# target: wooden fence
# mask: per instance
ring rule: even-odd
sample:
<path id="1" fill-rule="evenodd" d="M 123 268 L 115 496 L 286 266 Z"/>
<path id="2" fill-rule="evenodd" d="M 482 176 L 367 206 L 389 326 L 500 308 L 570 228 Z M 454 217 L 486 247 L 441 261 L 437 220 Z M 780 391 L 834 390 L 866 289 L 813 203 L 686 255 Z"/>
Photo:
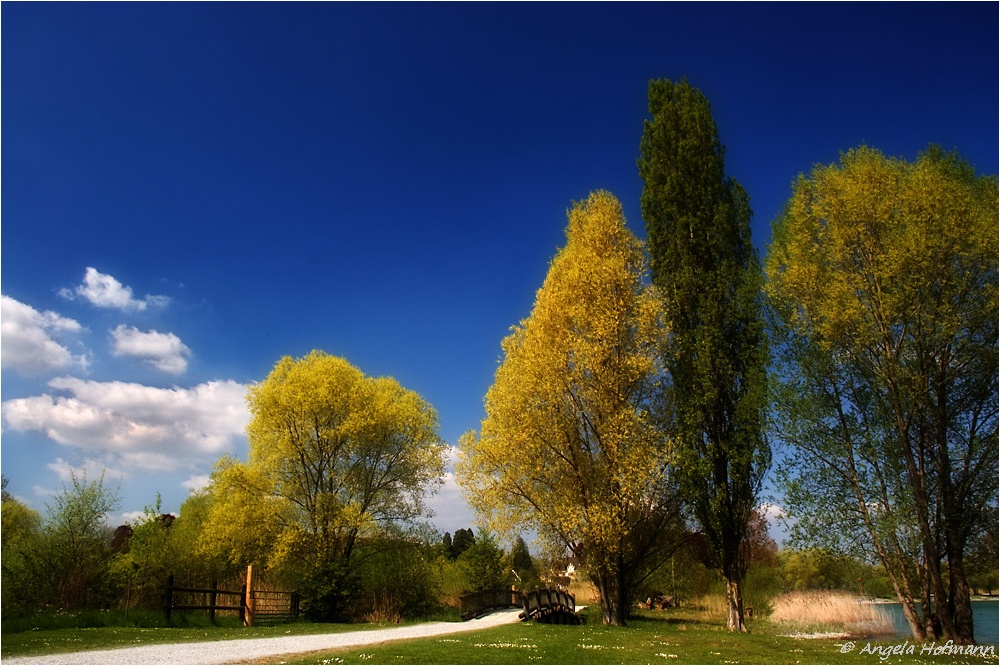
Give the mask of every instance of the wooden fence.
<path id="1" fill-rule="evenodd" d="M 216 611 L 233 611 L 238 612 L 242 622 L 247 625 L 246 600 L 247 595 L 245 585 L 240 591 L 219 589 L 217 582 L 213 581 L 209 588 L 199 588 L 178 586 L 174 585 L 174 576 L 170 575 L 167 579 L 163 607 L 167 623 L 171 623 L 173 611 L 208 611 L 212 622 L 216 622 Z"/>
<path id="2" fill-rule="evenodd" d="M 246 580 L 248 593 L 246 599 L 247 611 L 249 619 L 247 624 L 270 624 L 294 620 L 298 617 L 300 606 L 298 593 L 282 590 L 260 575 L 252 565 L 247 567 Z"/>
<path id="3" fill-rule="evenodd" d="M 277 590 L 256 589 L 250 591 L 250 599 L 248 605 L 252 625 L 269 624 L 294 621 L 298 616 L 300 609 L 300 601 L 297 593 Z"/>
<path id="4" fill-rule="evenodd" d="M 169 624 L 174 611 L 208 611 L 212 622 L 216 622 L 216 612 L 237 612 L 244 626 L 290 621 L 298 618 L 300 606 L 298 594 L 270 588 L 268 584 L 255 581 L 253 567 L 248 567 L 246 581 L 240 590 L 219 589 L 218 582 L 212 582 L 208 588 L 187 587 L 174 585 L 174 576 L 168 576 L 164 596 L 164 613 Z"/>

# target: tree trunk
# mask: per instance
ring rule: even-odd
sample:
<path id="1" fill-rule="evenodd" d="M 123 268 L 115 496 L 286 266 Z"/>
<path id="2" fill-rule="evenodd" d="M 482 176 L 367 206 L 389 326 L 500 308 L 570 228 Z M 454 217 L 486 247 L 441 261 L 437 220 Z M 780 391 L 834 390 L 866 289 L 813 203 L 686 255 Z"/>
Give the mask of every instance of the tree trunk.
<path id="1" fill-rule="evenodd" d="M 949 610 L 950 602 L 950 596 L 945 590 L 939 557 L 936 561 L 928 558 L 928 564 L 929 580 L 924 588 L 930 588 L 934 596 L 933 609 L 934 627 L 939 637 L 952 640 L 957 643 L 959 639 L 952 616 Z"/>
<path id="2" fill-rule="evenodd" d="M 927 639 L 936 640 L 941 637 L 941 625 L 935 614 L 934 605 L 932 601 L 929 566 L 926 562 L 926 555 L 925 557 L 922 587 L 921 603 L 922 613 L 921 617 L 922 625 L 925 635 L 921 640 Z"/>
<path id="3" fill-rule="evenodd" d="M 915 641 L 922 643 L 926 641 L 929 635 L 925 626 L 918 615 L 915 604 L 911 598 L 906 598 L 897 591 L 897 597 L 900 601 L 904 618 L 910 628 Z"/>
<path id="4" fill-rule="evenodd" d="M 600 597 L 601 617 L 604 625 L 613 626 L 626 626 L 626 620 L 624 610 L 618 602 L 615 592 L 606 588 L 607 587 L 598 584 L 598 589 Z"/>
<path id="5" fill-rule="evenodd" d="M 926 626 L 917 610 L 913 588 L 905 570 L 905 566 L 901 566 L 896 558 L 891 558 L 869 523 L 869 529 L 875 545 L 879 560 L 890 580 L 892 587 L 901 606 L 904 617 L 916 642 L 923 643 L 932 638 L 927 632 Z M 924 603 L 924 609 L 929 608 L 929 603 Z"/>
<path id="6" fill-rule="evenodd" d="M 956 635 L 955 639 L 958 644 L 971 644 L 975 643 L 970 591 L 964 567 L 964 559 L 961 549 L 953 549 L 949 543 L 949 556 L 948 560 L 949 570 L 950 597 L 948 606 L 948 610 L 952 615 Z"/>
<path id="7" fill-rule="evenodd" d="M 628 608 L 627 600 L 629 595 L 624 584 L 624 572 L 618 567 L 601 567 L 594 577 L 598 591 L 603 625 L 616 626 L 627 626 Z"/>
<path id="8" fill-rule="evenodd" d="M 730 632 L 736 632 L 747 633 L 748 631 L 744 622 L 744 611 L 742 595 L 742 582 L 737 579 L 732 580 L 726 579 L 726 594 L 728 617 L 727 625 Z"/>

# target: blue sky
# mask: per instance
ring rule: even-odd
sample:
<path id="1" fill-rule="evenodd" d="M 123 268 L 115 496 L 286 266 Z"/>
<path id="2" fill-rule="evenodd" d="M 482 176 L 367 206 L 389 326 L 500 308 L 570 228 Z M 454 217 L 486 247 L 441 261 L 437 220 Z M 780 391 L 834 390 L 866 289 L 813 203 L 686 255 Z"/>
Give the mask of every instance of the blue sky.
<path id="1" fill-rule="evenodd" d="M 565 210 L 596 188 L 608 189 L 622 200 L 631 228 L 643 237 L 636 163 L 650 78 L 687 78 L 709 97 L 726 151 L 727 169 L 751 194 L 754 241 L 762 250 L 795 176 L 862 143 L 910 159 L 932 142 L 958 151 L 982 173 L 998 173 L 998 4 L 784 4 L 538 4 L 2 3 L 2 220 L 1 232 L 2 468 L 11 492 L 41 511 L 73 470 L 87 469 L 121 490 L 121 521 L 162 495 L 164 511 L 175 511 L 223 453 L 245 456 L 245 386 L 264 378 L 279 358 L 320 349 L 346 358 L 369 375 L 391 375 L 437 407 L 443 438 L 451 444 L 483 418 L 482 403 L 509 327 L 528 315 L 550 260 L 564 238 Z M 473 520 L 450 477 L 434 504 L 441 531 L 467 526 Z"/>

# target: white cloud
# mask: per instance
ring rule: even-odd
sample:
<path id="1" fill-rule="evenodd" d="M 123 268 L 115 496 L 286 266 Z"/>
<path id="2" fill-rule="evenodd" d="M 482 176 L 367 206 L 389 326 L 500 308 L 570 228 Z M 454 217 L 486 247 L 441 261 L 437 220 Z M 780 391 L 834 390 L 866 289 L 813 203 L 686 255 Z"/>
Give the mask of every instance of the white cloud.
<path id="1" fill-rule="evenodd" d="M 136 451 L 120 453 L 116 456 L 122 465 L 128 468 L 142 471 L 155 473 L 177 469 L 183 462 L 174 459 L 175 452 L 169 450 L 165 452 L 158 452 Z"/>
<path id="2" fill-rule="evenodd" d="M 83 327 L 75 320 L 61 316 L 51 311 L 40 312 L 32 307 L 7 296 L 0 296 L 0 354 L 2 366 L 24 375 L 35 375 L 76 367 L 86 369 L 88 364 L 86 356 L 72 354 L 68 348 L 56 341 L 54 337 L 63 334 L 77 334 Z"/>
<path id="3" fill-rule="evenodd" d="M 190 466 L 217 456 L 242 434 L 249 419 L 249 413 L 245 403 L 246 386 L 233 381 L 212 381 L 188 389 L 178 388 L 163 389 L 134 383 L 89 381 L 71 377 L 60 377 L 48 382 L 54 393 L 5 401 L 2 405 L 2 415 L 5 427 L 18 431 L 39 431 L 57 443 L 103 454 L 122 466 L 146 470 L 167 471 Z"/>
<path id="4" fill-rule="evenodd" d="M 130 511 L 112 516 L 108 515 L 108 524 L 117 526 L 120 525 L 124 525 L 135 526 L 142 523 L 146 517 L 146 511 Z"/>
<path id="5" fill-rule="evenodd" d="M 211 481 L 211 477 L 208 475 L 198 475 L 190 477 L 180 484 L 191 492 L 199 491 L 208 487 Z"/>
<path id="6" fill-rule="evenodd" d="M 769 522 L 776 520 L 785 518 L 785 510 L 780 506 L 769 502 L 765 502 L 757 507 L 758 512 L 762 513 Z"/>
<path id="7" fill-rule="evenodd" d="M 168 304 L 170 299 L 165 296 L 148 295 L 142 299 L 135 298 L 131 287 L 124 285 L 111 275 L 101 273 L 94 268 L 87 266 L 83 283 L 72 290 L 63 288 L 60 293 L 63 297 L 72 299 L 79 295 L 92 304 L 98 307 L 126 310 L 144 310 L 149 306 L 162 307 Z"/>
<path id="8" fill-rule="evenodd" d="M 769 502 L 763 502 L 757 509 L 765 518 L 768 524 L 769 530 L 769 535 L 781 546 L 784 544 L 788 537 L 792 521 L 788 516 L 783 507 Z"/>
<path id="9" fill-rule="evenodd" d="M 189 348 L 173 333 L 161 333 L 155 330 L 145 332 L 131 326 L 120 325 L 111 332 L 112 352 L 114 356 L 129 356 L 136 357 L 164 372 L 177 375 L 184 373 L 187 368 L 187 358 L 191 353 Z"/>
<path id="10" fill-rule="evenodd" d="M 446 472 L 443 483 L 435 494 L 427 499 L 427 506 L 435 513 L 431 520 L 440 531 L 454 533 L 457 529 L 466 528 L 475 523 L 475 515 L 462 496 L 462 492 L 454 473 L 454 465 L 458 458 L 458 447 L 449 446 L 446 455 Z"/>
<path id="11" fill-rule="evenodd" d="M 59 479 L 65 484 L 71 483 L 74 476 L 78 480 L 97 481 L 103 478 L 105 485 L 112 484 L 117 480 L 121 480 L 129 476 L 126 472 L 119 469 L 109 468 L 106 464 L 94 459 L 87 459 L 80 465 L 75 466 L 58 457 L 54 462 L 48 463 L 47 467 L 56 474 Z"/>

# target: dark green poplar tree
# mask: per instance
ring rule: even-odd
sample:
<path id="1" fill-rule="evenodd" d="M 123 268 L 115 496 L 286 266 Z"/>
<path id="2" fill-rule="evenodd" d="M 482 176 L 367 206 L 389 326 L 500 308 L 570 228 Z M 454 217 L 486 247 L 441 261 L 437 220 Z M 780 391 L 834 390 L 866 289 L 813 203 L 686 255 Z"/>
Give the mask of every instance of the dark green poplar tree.
<path id="1" fill-rule="evenodd" d="M 663 297 L 667 332 L 663 347 L 667 394 L 662 413 L 675 440 L 677 474 L 688 509 L 713 548 L 713 564 L 726 580 L 729 631 L 745 631 L 742 587 L 748 565 L 748 527 L 771 456 L 765 430 L 768 351 L 762 313 L 762 273 L 757 253 L 751 242 L 749 197 L 742 187 L 724 172 L 724 150 L 706 97 L 685 81 L 653 80 L 649 86 L 649 109 L 653 119 L 645 121 L 639 169 L 644 185 L 641 197 L 642 215 L 646 225 L 653 283 Z"/>

